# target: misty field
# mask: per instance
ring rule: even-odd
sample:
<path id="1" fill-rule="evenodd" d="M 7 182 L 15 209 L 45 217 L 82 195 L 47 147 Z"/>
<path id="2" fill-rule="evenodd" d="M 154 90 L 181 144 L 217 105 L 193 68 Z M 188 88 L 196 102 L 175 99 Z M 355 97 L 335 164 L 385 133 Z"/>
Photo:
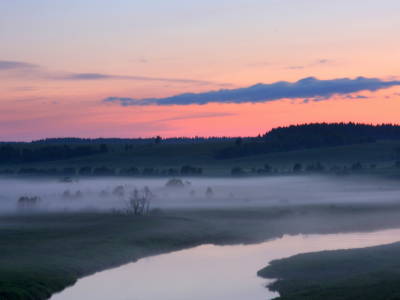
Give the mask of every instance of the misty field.
<path id="1" fill-rule="evenodd" d="M 250 172 L 252 168 L 258 169 L 263 168 L 266 163 L 279 172 L 288 172 L 292 170 L 295 163 L 301 163 L 304 168 L 309 164 L 320 161 L 328 170 L 333 167 L 350 167 L 355 162 L 359 161 L 367 168 L 372 164 L 377 164 L 377 169 L 368 173 L 399 176 L 397 171 L 393 168 L 394 162 L 400 158 L 399 154 L 395 152 L 398 142 L 394 141 L 379 141 L 375 143 L 358 144 L 282 152 L 219 160 L 213 159 L 213 155 L 220 149 L 229 146 L 233 146 L 235 142 L 224 142 L 188 144 L 132 145 L 132 148 L 125 150 L 125 145 L 117 144 L 108 144 L 109 151 L 105 153 L 63 160 L 54 160 L 32 163 L 2 165 L 0 169 L 10 169 L 16 172 L 21 168 L 39 168 L 47 169 L 56 168 L 60 170 L 67 167 L 74 167 L 77 171 L 84 166 L 113 168 L 118 172 L 124 168 L 136 167 L 142 170 L 146 168 L 153 168 L 160 172 L 171 168 L 178 170 L 183 166 L 188 165 L 203 168 L 203 176 L 229 176 L 232 168 L 239 167 L 243 168 L 246 172 Z M 43 146 L 39 144 L 16 144 L 12 146 L 18 148 L 36 149 Z M 77 144 L 70 144 L 71 149 L 83 145 Z"/>
<path id="2" fill-rule="evenodd" d="M 3 179 L 1 205 L 2 215 L 0 221 L 0 270 L 0 296 L 4 299 L 46 299 L 53 293 L 73 284 L 78 278 L 148 256 L 208 243 L 220 245 L 242 243 L 256 243 L 288 234 L 332 233 L 376 230 L 400 227 L 400 206 L 399 197 L 400 187 L 396 181 L 385 181 L 367 177 L 340 178 L 328 176 L 268 176 L 257 178 L 182 178 L 182 184 L 176 187 L 166 187 L 167 179 L 143 178 L 139 179 L 119 178 L 84 179 L 77 181 L 60 182 L 56 179 L 29 178 L 25 179 Z M 140 189 L 147 185 L 154 194 L 148 214 L 134 216 L 126 214 L 126 205 L 134 188 Z M 30 199 L 37 197 L 41 199 L 32 206 L 22 207 L 17 203 L 21 196 Z"/>

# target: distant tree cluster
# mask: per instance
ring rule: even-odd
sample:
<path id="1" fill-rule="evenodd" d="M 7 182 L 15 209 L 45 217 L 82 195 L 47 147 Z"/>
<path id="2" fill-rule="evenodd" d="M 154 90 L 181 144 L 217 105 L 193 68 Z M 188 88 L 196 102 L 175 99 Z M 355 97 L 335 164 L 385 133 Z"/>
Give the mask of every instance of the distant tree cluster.
<path id="1" fill-rule="evenodd" d="M 105 167 L 105 166 L 94 168 L 90 166 L 83 166 L 77 172 L 77 169 L 73 167 L 68 167 L 61 170 L 54 168 L 47 169 L 37 168 L 22 168 L 16 172 L 17 175 L 32 175 L 55 176 L 66 176 L 68 177 L 77 175 L 82 176 L 113 176 L 117 175 L 124 176 L 171 176 L 180 175 L 189 176 L 194 175 L 198 176 L 203 174 L 203 171 L 201 167 L 193 167 L 186 165 L 181 168 L 181 170 L 172 169 L 159 171 L 151 167 L 146 167 L 141 171 L 135 167 L 123 168 L 118 172 L 113 168 Z M 0 170 L 0 175 L 11 175 L 15 174 L 15 172 L 9 169 Z"/>
<path id="2" fill-rule="evenodd" d="M 385 124 L 379 125 L 357 124 L 351 123 L 315 123 L 275 128 L 263 135 L 244 142 L 237 138 L 233 146 L 222 148 L 216 151 L 214 155 L 214 159 L 226 159 L 271 153 L 325 147 L 329 147 L 353 144 L 373 143 L 379 140 L 395 140 L 400 139 L 400 125 Z"/>
<path id="3" fill-rule="evenodd" d="M 321 172 L 325 170 L 325 168 L 321 163 L 319 160 L 316 164 L 312 163 L 308 165 L 305 169 L 305 171 L 310 172 Z"/>
<path id="4" fill-rule="evenodd" d="M 28 148 L 24 148 L 20 149 L 12 146 L 8 144 L 0 147 L 0 164 L 4 164 L 7 163 L 11 164 L 24 163 L 30 163 L 43 161 L 60 160 L 73 158 L 92 155 L 102 153 L 108 152 L 108 148 L 106 144 L 101 144 L 98 148 L 94 146 L 81 146 L 73 148 L 66 145 L 60 146 L 48 146 L 32 149 Z"/>
<path id="5" fill-rule="evenodd" d="M 30 143 L 37 144 L 103 144 L 148 144 L 153 143 L 158 144 L 162 141 L 163 143 L 170 144 L 200 143 L 213 142 L 234 141 L 238 138 L 234 137 L 228 137 L 224 136 L 218 137 L 201 137 L 197 136 L 193 137 L 177 137 L 165 138 L 163 139 L 159 136 L 155 137 L 149 138 L 97 138 L 93 139 L 89 138 L 76 138 L 72 137 L 66 138 L 49 138 L 38 140 L 33 141 Z M 249 137 L 244 138 L 249 140 Z"/>

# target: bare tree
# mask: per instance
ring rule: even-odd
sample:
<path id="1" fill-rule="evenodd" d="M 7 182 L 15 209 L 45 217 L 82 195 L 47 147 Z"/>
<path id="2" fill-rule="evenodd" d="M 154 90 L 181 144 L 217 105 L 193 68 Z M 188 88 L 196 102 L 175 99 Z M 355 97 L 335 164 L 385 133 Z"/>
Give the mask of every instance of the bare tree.
<path id="1" fill-rule="evenodd" d="M 130 193 L 130 197 L 128 202 L 125 201 L 126 206 L 126 210 L 129 215 L 141 215 L 145 212 L 146 216 L 148 214 L 151 201 L 154 196 L 154 195 L 147 186 L 140 190 L 136 189 L 136 188 Z"/>

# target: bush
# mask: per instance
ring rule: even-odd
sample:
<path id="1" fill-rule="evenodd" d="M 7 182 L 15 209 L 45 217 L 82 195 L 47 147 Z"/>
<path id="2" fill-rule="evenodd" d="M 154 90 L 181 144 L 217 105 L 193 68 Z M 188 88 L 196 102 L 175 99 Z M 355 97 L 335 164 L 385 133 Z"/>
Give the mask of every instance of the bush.
<path id="1" fill-rule="evenodd" d="M 108 168 L 104 166 L 103 167 L 94 169 L 93 174 L 93 175 L 98 176 L 111 176 L 115 175 L 115 169 L 113 168 Z"/>
<path id="2" fill-rule="evenodd" d="M 196 175 L 197 173 L 197 169 L 196 167 L 192 167 L 189 165 L 185 166 L 183 166 L 180 171 L 180 175 Z"/>
<path id="3" fill-rule="evenodd" d="M 313 163 L 307 166 L 305 170 L 308 172 L 320 172 L 324 171 L 325 168 L 320 162 L 319 160 L 316 164 Z"/>
<path id="4" fill-rule="evenodd" d="M 209 186 L 206 191 L 206 197 L 208 198 L 212 198 L 214 195 L 212 190 Z"/>
<path id="5" fill-rule="evenodd" d="M 92 175 L 92 167 L 88 166 L 85 166 L 81 167 L 79 171 L 79 175 L 84 176 Z"/>
<path id="6" fill-rule="evenodd" d="M 140 190 L 140 191 L 135 188 L 131 193 L 131 195 L 129 201 L 130 202 L 126 202 L 126 210 L 129 215 L 140 215 L 145 212 L 146 216 L 148 214 L 151 201 L 154 196 L 150 189 L 146 186 L 144 189 Z"/>
<path id="7" fill-rule="evenodd" d="M 124 195 L 124 187 L 122 185 L 118 185 L 120 186 L 115 187 L 112 192 L 112 194 L 116 196 L 123 197 Z"/>
<path id="8" fill-rule="evenodd" d="M 60 178 L 59 181 L 61 183 L 71 183 L 73 182 L 71 178 L 72 177 L 62 177 L 64 178 Z"/>
<path id="9" fill-rule="evenodd" d="M 64 168 L 60 173 L 60 175 L 69 176 L 73 176 L 77 173 L 76 172 L 75 168 L 71 167 L 67 168 Z"/>
<path id="10" fill-rule="evenodd" d="M 358 163 L 353 163 L 351 169 L 353 171 L 358 171 L 362 170 L 363 167 L 360 161 L 356 162 Z"/>
<path id="11" fill-rule="evenodd" d="M 26 197 L 20 197 L 17 203 L 20 210 L 25 211 L 30 211 L 38 209 L 39 206 L 41 201 L 41 198 L 37 196 L 33 197 L 29 197 L 25 196 Z"/>
<path id="12" fill-rule="evenodd" d="M 235 176 L 239 175 L 243 175 L 244 173 L 244 172 L 241 167 L 233 167 L 235 168 L 231 169 L 231 174 L 233 175 L 237 175 Z"/>
<path id="13" fill-rule="evenodd" d="M 176 179 L 175 178 L 168 180 L 168 181 L 165 185 L 165 187 L 174 187 L 172 188 L 178 187 L 180 188 L 185 186 L 181 179 Z"/>
<path id="14" fill-rule="evenodd" d="M 156 174 L 156 173 L 154 169 L 152 168 L 154 167 L 149 167 L 151 168 L 144 168 L 143 172 L 142 170 L 142 175 L 147 176 L 157 175 Z"/>
<path id="15" fill-rule="evenodd" d="M 302 169 L 302 165 L 300 163 L 296 163 L 293 168 L 293 171 L 296 172 L 300 172 Z"/>
<path id="16" fill-rule="evenodd" d="M 9 169 L 5 169 L 5 170 L 0 171 L 0 175 L 10 175 L 14 174 L 14 171 L 13 171 Z"/>
<path id="17" fill-rule="evenodd" d="M 140 172 L 138 168 L 134 167 L 129 167 L 131 168 L 126 169 L 128 168 L 123 168 L 119 173 L 120 175 L 129 176 L 139 176 L 140 174 Z"/>

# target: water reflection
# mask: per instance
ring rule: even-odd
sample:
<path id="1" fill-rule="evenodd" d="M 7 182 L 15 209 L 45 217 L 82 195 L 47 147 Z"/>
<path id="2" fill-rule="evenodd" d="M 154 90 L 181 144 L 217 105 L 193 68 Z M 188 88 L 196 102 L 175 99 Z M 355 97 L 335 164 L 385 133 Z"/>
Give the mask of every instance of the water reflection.
<path id="1" fill-rule="evenodd" d="M 274 298 L 280 295 L 265 288 L 266 280 L 256 276 L 256 272 L 267 265 L 272 260 L 286 257 L 301 253 L 326 250 L 366 247 L 400 241 L 400 229 L 367 233 L 336 234 L 324 235 L 309 235 L 287 236 L 260 244 L 254 245 L 217 246 L 211 245 L 204 245 L 194 248 L 142 259 L 135 263 L 98 273 L 80 280 L 73 286 L 54 296 L 50 300 L 85 300 L 89 299 L 104 300 L 129 300 L 133 299 L 142 300 L 181 300 L 227 299 L 231 300 L 256 299 L 264 300 Z"/>

